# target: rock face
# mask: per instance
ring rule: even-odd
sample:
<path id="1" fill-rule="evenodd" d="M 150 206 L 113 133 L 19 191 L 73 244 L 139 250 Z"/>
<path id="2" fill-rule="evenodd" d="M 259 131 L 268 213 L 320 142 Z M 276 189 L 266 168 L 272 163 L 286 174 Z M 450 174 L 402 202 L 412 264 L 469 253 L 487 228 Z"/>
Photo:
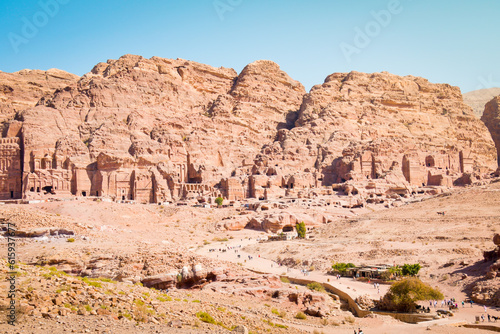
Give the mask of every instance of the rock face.
<path id="1" fill-rule="evenodd" d="M 481 119 L 489 130 L 497 148 L 497 160 L 500 164 L 500 96 L 497 96 L 487 103 L 485 106 L 484 112 Z"/>
<path id="2" fill-rule="evenodd" d="M 272 139 L 281 119 L 291 110 L 298 110 L 304 91 L 303 86 L 290 78 L 273 62 L 261 61 L 248 65 L 239 76 L 233 69 L 218 68 L 183 60 L 172 60 L 157 58 L 145 59 L 139 56 L 127 55 L 98 65 L 75 84 L 58 91 L 51 97 L 41 99 L 37 107 L 22 112 L 8 127 L 8 138 L 22 137 L 24 149 L 22 153 L 23 167 L 14 169 L 16 173 L 22 172 L 22 196 L 30 198 L 44 197 L 42 193 L 55 193 L 59 195 L 106 196 L 118 200 L 135 200 L 143 202 L 163 202 L 191 196 L 220 196 L 220 190 L 213 188 L 222 178 L 229 176 L 236 167 L 252 164 L 252 159 L 266 140 Z M 12 197 L 19 197 L 16 191 Z"/>
<path id="3" fill-rule="evenodd" d="M 289 162 L 281 173 L 291 175 L 284 183 L 288 189 L 302 189 L 321 185 L 326 186 L 351 180 L 355 181 L 368 180 L 375 188 L 381 179 L 389 180 L 396 192 L 400 189 L 407 190 L 409 186 L 442 185 L 450 186 L 463 173 L 481 173 L 493 168 L 495 147 L 483 124 L 473 116 L 471 108 L 463 103 L 459 89 L 445 84 L 432 84 L 424 79 L 410 76 L 401 77 L 386 73 L 367 74 L 352 72 L 348 74 L 331 74 L 324 83 L 313 87 L 310 93 L 305 95 L 295 127 L 290 130 L 279 130 L 276 141 L 265 146 L 258 157 L 258 174 L 272 174 L 281 161 Z"/>
<path id="4" fill-rule="evenodd" d="M 51 69 L 47 71 L 35 70 L 24 70 L 13 73 L 0 72 L 0 121 L 4 121 L 13 118 L 15 113 L 35 106 L 42 97 L 51 96 L 56 90 L 61 89 L 69 85 L 76 83 L 79 77 L 61 70 L 55 69 Z"/>
<path id="5" fill-rule="evenodd" d="M 500 95 L 500 88 L 490 88 L 486 89 L 482 89 L 469 92 L 463 94 L 463 98 L 465 103 L 473 109 L 476 117 L 481 118 L 483 114 L 486 103 L 496 96 Z"/>
<path id="6" fill-rule="evenodd" d="M 324 84 L 315 86 L 308 95 L 300 83 L 292 79 L 273 62 L 261 60 L 248 65 L 239 75 L 232 69 L 214 67 L 189 61 L 126 55 L 118 59 L 100 63 L 76 82 L 70 75 L 65 76 L 66 87 L 41 97 L 36 107 L 26 109 L 4 123 L 5 127 L 0 149 L 3 155 L 0 199 L 16 198 L 41 199 L 47 196 L 95 196 L 148 203 L 172 202 L 181 199 L 210 201 L 218 195 L 228 199 L 328 196 L 332 193 L 332 185 L 349 181 L 358 194 L 369 192 L 406 194 L 421 186 L 451 186 L 466 173 L 476 179 L 493 168 L 495 151 L 491 138 L 483 124 L 474 117 L 470 108 L 464 104 L 458 88 L 430 83 L 422 78 L 397 76 L 386 73 L 366 74 L 355 72 L 328 76 Z"/>
<path id="7" fill-rule="evenodd" d="M 500 234 L 494 234 L 493 241 L 496 247 L 490 251 L 484 251 L 483 253 L 484 261 L 492 263 L 488 267 L 484 279 L 477 281 L 472 288 L 471 297 L 477 302 L 499 307 L 500 303 Z"/>

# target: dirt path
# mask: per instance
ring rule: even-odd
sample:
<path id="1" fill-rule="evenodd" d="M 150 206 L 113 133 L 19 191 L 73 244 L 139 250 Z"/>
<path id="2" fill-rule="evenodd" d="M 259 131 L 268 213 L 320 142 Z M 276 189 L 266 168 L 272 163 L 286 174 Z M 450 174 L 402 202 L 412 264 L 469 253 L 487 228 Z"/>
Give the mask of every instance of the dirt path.
<path id="1" fill-rule="evenodd" d="M 259 272 L 280 275 L 286 275 L 290 277 L 303 278 L 317 282 L 328 283 L 344 292 L 348 294 L 354 299 L 359 296 L 366 295 L 373 299 L 377 299 L 384 295 L 389 289 L 389 285 L 380 285 L 380 291 L 374 288 L 372 284 L 356 281 L 351 278 L 342 277 L 338 280 L 333 276 L 317 271 L 312 271 L 305 275 L 299 270 L 280 266 L 275 262 L 255 254 L 247 253 L 243 249 L 247 246 L 259 243 L 259 237 L 253 237 L 232 239 L 225 242 L 219 242 L 206 245 L 195 250 L 198 254 L 235 263 L 241 263 L 245 268 Z M 396 333 L 406 326 L 410 326 L 416 331 L 424 330 L 430 326 L 438 326 L 466 323 L 474 323 L 477 316 L 485 315 L 485 322 L 481 324 L 491 325 L 500 327 L 500 323 L 487 322 L 486 313 L 497 316 L 500 315 L 500 309 L 496 308 L 488 308 L 485 314 L 483 305 L 474 305 L 470 308 L 470 304 L 456 310 L 453 317 L 440 319 L 421 323 L 415 325 L 403 324 L 395 326 L 390 331 L 384 330 L 384 333 Z M 450 333 L 458 332 L 458 328 L 450 327 L 454 329 Z M 436 310 L 441 308 L 440 301 Z M 467 329 L 472 332 L 475 330 Z"/>
<path id="2" fill-rule="evenodd" d="M 389 286 L 380 284 L 379 291 L 372 284 L 356 281 L 351 278 L 342 277 L 338 280 L 333 276 L 317 271 L 312 271 L 305 274 L 298 269 L 288 268 L 284 266 L 279 266 L 276 262 L 259 256 L 259 254 L 251 254 L 243 251 L 244 247 L 255 244 L 259 242 L 258 238 L 242 239 L 240 238 L 214 244 L 207 245 L 196 250 L 198 254 L 210 257 L 237 263 L 241 263 L 245 268 L 260 272 L 281 275 L 286 275 L 290 277 L 301 278 L 329 284 L 347 293 L 354 299 L 359 296 L 366 295 L 373 299 L 377 299 L 384 295 L 388 290 Z M 226 250 L 225 252 L 219 251 L 219 249 Z M 210 249 L 216 249 L 212 253 Z"/>

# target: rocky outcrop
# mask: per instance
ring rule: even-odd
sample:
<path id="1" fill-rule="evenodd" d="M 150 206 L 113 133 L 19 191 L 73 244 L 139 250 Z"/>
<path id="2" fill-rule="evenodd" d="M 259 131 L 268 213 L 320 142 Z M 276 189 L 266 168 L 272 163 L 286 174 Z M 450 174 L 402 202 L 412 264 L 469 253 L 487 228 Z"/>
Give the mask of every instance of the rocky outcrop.
<path id="1" fill-rule="evenodd" d="M 143 202 L 157 202 L 170 201 L 191 195 L 216 197 L 221 193 L 213 188 L 224 177 L 229 177 L 236 167 L 253 164 L 253 158 L 265 142 L 274 138 L 276 129 L 281 126 L 291 126 L 287 119 L 289 113 L 298 110 L 305 90 L 302 85 L 288 76 L 272 61 L 260 61 L 250 64 L 238 75 L 233 69 L 219 68 L 180 59 L 174 60 L 155 57 L 148 59 L 138 56 L 126 55 L 118 59 L 98 64 L 76 83 L 41 99 L 36 107 L 22 112 L 17 118 L 20 122 L 9 125 L 9 137 L 22 136 L 23 142 L 18 144 L 24 163 L 21 167 L 23 183 L 22 196 L 30 198 L 42 198 L 42 187 L 48 186 L 58 195 L 106 196 L 118 200 L 135 200 Z"/>
<path id="2" fill-rule="evenodd" d="M 318 226 L 324 223 L 329 218 L 324 215 L 317 213 L 311 213 L 310 215 L 294 213 L 288 213 L 275 211 L 276 212 L 258 214 L 250 217 L 247 217 L 245 227 L 258 230 L 262 230 L 271 233 L 291 232 L 295 231 L 296 224 L 303 222 L 309 227 Z M 237 224 L 225 224 L 225 228 L 236 230 L 236 227 L 243 225 L 242 223 Z M 238 222 L 242 222 L 241 218 Z"/>
<path id="3" fill-rule="evenodd" d="M 15 235 L 18 237 L 30 238 L 34 238 L 48 236 L 70 236 L 75 235 L 73 231 L 62 228 L 45 228 L 41 227 L 43 228 L 37 228 L 29 230 L 19 230 L 15 231 Z M 5 232 L 6 237 L 7 236 L 7 232 Z"/>
<path id="4" fill-rule="evenodd" d="M 0 72 L 0 123 L 12 119 L 16 113 L 26 109 L 34 107 L 40 99 L 52 95 L 56 90 L 65 88 L 76 83 L 79 77 L 64 71 L 56 69 L 51 69 L 46 71 L 38 70 L 29 70 L 25 69 L 14 73 L 10 73 Z"/>
<path id="5" fill-rule="evenodd" d="M 278 277 L 273 275 L 266 275 L 259 278 L 255 277 L 239 279 L 227 282 L 212 282 L 204 286 L 202 290 L 212 290 L 219 293 L 225 294 L 229 294 L 237 296 L 249 296 L 264 299 L 271 298 L 281 303 L 290 302 L 294 304 L 306 314 L 317 317 L 324 317 L 329 315 L 333 310 L 338 309 L 340 305 L 333 300 L 328 294 L 324 293 L 309 291 L 298 291 L 289 287 L 283 286 Z"/>
<path id="6" fill-rule="evenodd" d="M 485 108 L 485 104 L 491 100 L 491 99 L 500 94 L 500 88 L 489 88 L 485 89 L 481 89 L 462 94 L 463 95 L 464 102 L 474 110 L 474 113 L 477 118 L 481 118 L 483 114 Z"/>
<path id="7" fill-rule="evenodd" d="M 485 251 L 483 252 L 483 256 L 485 261 L 495 261 L 499 259 L 500 259 L 500 234 L 495 234 L 493 241 L 496 247 L 494 250 L 490 251 Z"/>
<path id="8" fill-rule="evenodd" d="M 484 112 L 481 119 L 484 123 L 490 132 L 497 149 L 497 160 L 500 164 L 500 96 L 497 96 L 487 103 L 485 106 Z"/>
<path id="9" fill-rule="evenodd" d="M 346 74 L 338 73 L 328 76 L 323 84 L 315 86 L 305 96 L 294 128 L 290 130 L 284 129 L 279 130 L 276 140 L 264 147 L 257 159 L 257 166 L 269 167 L 287 161 L 281 173 L 286 174 L 299 170 L 303 171 L 297 182 L 289 181 L 287 186 L 294 189 L 309 187 L 313 184 L 330 185 L 347 181 L 386 179 L 390 173 L 393 179 L 391 183 L 402 189 L 409 186 L 436 185 L 449 186 L 465 172 L 485 173 L 494 168 L 494 145 L 483 124 L 475 118 L 470 107 L 464 104 L 459 89 L 445 84 L 431 84 L 425 79 L 411 76 L 401 77 L 384 72 L 371 74 L 353 72 Z M 264 168 L 259 168 L 259 174 L 269 172 Z"/>
<path id="10" fill-rule="evenodd" d="M 483 279 L 479 280 L 472 286 L 471 297 L 475 302 L 496 306 L 500 306 L 500 234 L 494 234 L 493 241 L 496 247 L 492 251 L 483 251 L 483 256 L 485 261 L 488 265 L 486 272 Z"/>
<path id="11" fill-rule="evenodd" d="M 68 75 L 58 74 L 68 85 L 40 98 L 36 107 L 18 112 L 16 119 L 5 123 L 4 137 L 0 141 L 0 150 L 5 157 L 3 177 L 13 181 L 0 186 L 0 199 L 18 198 L 37 199 L 71 196 L 97 196 L 119 201 L 136 201 L 146 203 L 160 203 L 188 199 L 193 201 L 210 202 L 219 195 L 231 201 L 252 198 L 262 199 L 292 197 L 307 198 L 330 195 L 337 184 L 351 181 L 361 197 L 384 195 L 407 195 L 415 192 L 414 187 L 430 186 L 445 187 L 464 184 L 464 172 L 474 181 L 495 170 L 493 142 L 484 125 L 474 117 L 471 108 L 464 104 L 459 89 L 445 84 L 433 84 L 419 77 L 401 77 L 387 73 L 366 74 L 357 72 L 332 74 L 307 94 L 301 84 L 290 77 L 271 61 L 261 60 L 247 65 L 239 75 L 233 69 L 217 68 L 187 60 L 126 55 L 118 59 L 100 63 L 76 82 Z"/>

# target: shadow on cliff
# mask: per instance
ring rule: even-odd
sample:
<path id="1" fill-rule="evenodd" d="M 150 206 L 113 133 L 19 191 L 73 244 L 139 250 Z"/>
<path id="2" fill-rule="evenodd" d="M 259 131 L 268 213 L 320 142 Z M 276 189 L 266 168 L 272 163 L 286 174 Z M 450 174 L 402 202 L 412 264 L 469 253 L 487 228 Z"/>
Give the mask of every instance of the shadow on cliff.
<path id="1" fill-rule="evenodd" d="M 295 126 L 295 123 L 299 116 L 299 111 L 295 111 L 289 110 L 291 111 L 288 111 L 285 117 L 285 122 L 282 122 L 278 123 L 277 128 L 278 131 L 282 129 L 292 130 Z"/>

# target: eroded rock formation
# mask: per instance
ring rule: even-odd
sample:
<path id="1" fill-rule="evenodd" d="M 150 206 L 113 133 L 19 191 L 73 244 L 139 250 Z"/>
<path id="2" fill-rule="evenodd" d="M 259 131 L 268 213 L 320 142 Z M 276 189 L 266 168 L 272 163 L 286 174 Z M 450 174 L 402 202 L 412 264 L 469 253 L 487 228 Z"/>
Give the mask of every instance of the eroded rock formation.
<path id="1" fill-rule="evenodd" d="M 471 296 L 476 302 L 499 307 L 500 303 L 500 234 L 495 234 L 493 238 L 493 242 L 495 245 L 495 249 L 488 251 L 484 251 L 483 254 L 485 262 L 491 263 L 488 267 L 483 279 L 477 281 L 472 288 Z"/>
<path id="2" fill-rule="evenodd" d="M 61 70 L 55 69 L 51 69 L 46 71 L 36 70 L 26 70 L 11 73 L 0 72 L 0 121 L 8 120 L 14 117 L 15 113 L 35 106 L 40 99 L 47 96 L 51 96 L 56 90 L 64 88 L 77 82 L 79 77 Z"/>
<path id="3" fill-rule="evenodd" d="M 285 173 L 290 174 L 296 171 L 306 172 L 288 179 L 287 185 L 289 189 L 306 188 L 316 185 L 330 185 L 347 181 L 376 180 L 384 179 L 397 188 L 405 189 L 410 185 L 418 186 L 433 185 L 451 186 L 462 173 L 483 173 L 494 167 L 493 157 L 495 148 L 482 123 L 473 116 L 471 109 L 463 103 L 459 89 L 448 85 L 432 84 L 424 79 L 410 76 L 401 77 L 385 73 L 368 74 L 353 72 L 347 74 L 332 74 L 326 79 L 324 84 L 313 87 L 310 93 L 305 96 L 295 128 L 279 130 L 276 141 L 265 146 L 258 158 L 262 173 L 266 173 L 282 160 L 289 162 Z"/>
<path id="4" fill-rule="evenodd" d="M 499 164 L 500 162 L 500 96 L 497 96 L 487 103 L 485 106 L 484 112 L 481 119 L 484 123 L 490 132 L 494 142 L 495 142 L 497 149 L 497 154 Z"/>
<path id="5" fill-rule="evenodd" d="M 0 198 L 43 198 L 47 196 L 100 196 L 116 200 L 133 200 L 146 203 L 170 202 L 187 198 L 205 201 L 220 195 L 228 199 L 330 196 L 338 183 L 350 182 L 351 190 L 362 196 L 378 193 L 404 195 L 421 186 L 451 186 L 455 183 L 480 178 L 495 168 L 495 149 L 490 135 L 483 124 L 473 116 L 471 108 L 464 104 L 458 88 L 442 84 L 432 84 L 424 79 L 410 76 L 401 77 L 385 73 L 365 74 L 361 73 L 333 74 L 307 94 L 301 84 L 290 77 L 271 61 L 257 61 L 249 65 L 238 75 L 233 69 L 219 68 L 180 59 L 176 60 L 125 55 L 119 59 L 99 64 L 77 81 L 67 76 L 67 86 L 40 98 L 36 107 L 26 108 L 4 122 L 4 137 L 0 143 L 0 150 L 3 154 Z"/>
<path id="6" fill-rule="evenodd" d="M 489 88 L 485 89 L 482 89 L 469 92 L 463 94 L 464 102 L 472 108 L 476 117 L 481 118 L 484 112 L 485 104 L 491 100 L 491 99 L 500 94 L 500 88 Z"/>

